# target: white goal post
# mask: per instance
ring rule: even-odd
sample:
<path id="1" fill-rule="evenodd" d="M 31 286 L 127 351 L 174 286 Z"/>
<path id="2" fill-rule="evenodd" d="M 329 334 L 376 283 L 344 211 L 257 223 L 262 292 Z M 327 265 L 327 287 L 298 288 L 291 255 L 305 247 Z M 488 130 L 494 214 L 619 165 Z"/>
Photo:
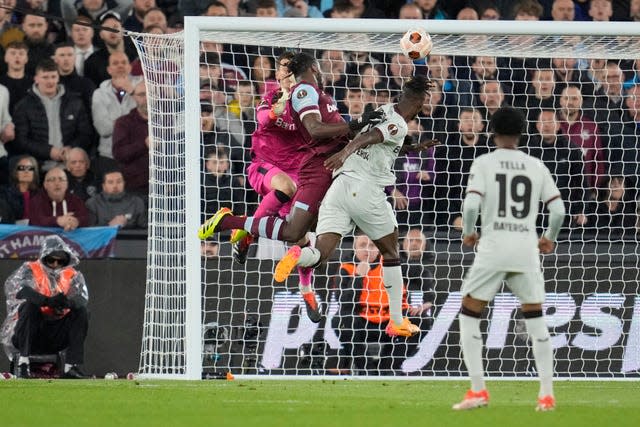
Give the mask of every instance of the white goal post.
<path id="1" fill-rule="evenodd" d="M 169 35 L 131 34 L 139 52 L 147 85 L 151 136 L 148 257 L 144 325 L 139 373 L 147 378 L 200 379 L 206 373 L 231 372 L 236 375 L 326 376 L 328 359 L 339 358 L 341 343 L 335 321 L 341 310 L 339 290 L 330 287 L 332 273 L 323 271 L 317 275 L 327 319 L 320 327 L 307 321 L 295 283 L 277 289 L 271 280 L 272 260 L 250 258 L 245 266 L 233 263 L 226 241 L 217 242 L 218 256 L 210 259 L 202 257 L 197 230 L 203 215 L 203 149 L 201 145 L 201 57 L 203 40 L 235 46 L 234 54 L 221 56 L 230 68 L 248 69 L 259 45 L 273 58 L 282 49 L 309 50 L 320 56 L 324 50 L 374 53 L 381 69 L 388 70 L 390 56 L 399 52 L 399 39 L 406 30 L 422 25 L 433 37 L 433 55 L 453 56 L 452 73 L 464 68 L 454 58 L 475 57 L 507 58 L 497 68 L 508 70 L 511 58 L 551 59 L 576 58 L 586 77 L 590 59 L 623 60 L 640 68 L 640 26 L 634 23 L 605 23 L 514 21 L 396 20 L 185 17 L 185 32 Z M 640 286 L 638 234 L 599 234 L 580 234 L 570 226 L 559 242 L 558 253 L 545 258 L 548 292 L 547 313 L 556 351 L 556 372 L 560 377 L 597 379 L 640 378 Z M 457 343 L 457 313 L 460 301 L 459 284 L 471 256 L 459 246 L 459 235 L 448 220 L 438 225 L 435 213 L 419 225 L 428 235 L 436 298 L 428 328 L 404 355 L 381 353 L 381 348 L 398 344 L 380 340 L 365 349 L 365 357 L 376 360 L 393 359 L 392 368 L 363 368 L 359 373 L 366 377 L 377 375 L 458 378 L 465 375 Z M 493 378 L 529 377 L 536 374 L 513 299 L 507 291 L 499 294 L 483 327 L 490 359 L 486 373 Z M 615 145 L 620 156 L 608 158 L 607 174 L 630 176 L 627 192 L 638 195 L 638 175 L 628 175 L 631 145 Z M 517 105 L 528 94 L 516 92 L 527 83 L 513 73 L 502 73 L 498 79 L 511 89 L 506 102 Z M 441 135 L 446 139 L 456 132 L 460 106 L 448 105 L 455 114 L 447 114 Z M 603 140 L 617 141 L 617 128 L 609 123 L 611 114 L 605 114 Z M 448 190 L 440 200 L 436 189 L 426 201 L 453 203 Z M 445 158 L 421 159 L 443 176 L 449 172 L 436 170 Z M 533 68 L 523 64 L 525 76 L 542 65 L 536 59 Z M 345 244 L 336 257 L 343 260 L 349 250 Z M 597 218 L 598 200 L 593 200 L 594 212 L 589 218 Z M 230 100 L 234 94 L 227 89 L 226 97 Z M 413 225 L 408 218 L 405 229 Z M 233 138 L 230 126 L 225 131 Z"/>

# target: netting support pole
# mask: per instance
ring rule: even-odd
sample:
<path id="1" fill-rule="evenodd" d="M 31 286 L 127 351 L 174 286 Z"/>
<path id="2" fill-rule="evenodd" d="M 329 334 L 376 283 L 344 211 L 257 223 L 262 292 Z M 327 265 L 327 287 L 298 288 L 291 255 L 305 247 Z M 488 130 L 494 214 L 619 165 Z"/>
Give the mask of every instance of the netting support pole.
<path id="1" fill-rule="evenodd" d="M 202 371 L 202 342 L 201 271 L 200 243 L 197 237 L 197 231 L 200 221 L 200 196 L 199 189 L 201 189 L 199 159 L 200 124 L 199 87 L 199 27 L 195 25 L 185 25 L 184 61 L 185 95 L 185 171 L 186 187 L 185 191 L 186 199 L 186 306 L 185 345 L 186 379 L 200 380 Z M 192 19 L 187 16 L 186 20 Z"/>

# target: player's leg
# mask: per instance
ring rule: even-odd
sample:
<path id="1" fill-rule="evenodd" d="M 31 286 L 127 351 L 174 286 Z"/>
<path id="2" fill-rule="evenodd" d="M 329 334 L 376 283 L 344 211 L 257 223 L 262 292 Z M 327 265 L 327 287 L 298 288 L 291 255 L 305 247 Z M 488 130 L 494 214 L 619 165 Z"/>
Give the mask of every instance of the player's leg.
<path id="1" fill-rule="evenodd" d="M 545 299 L 544 280 L 542 272 L 533 272 L 531 273 L 512 273 L 507 278 L 508 286 L 521 302 L 521 306 L 528 334 L 532 343 L 532 349 L 540 382 L 537 410 L 544 411 L 553 410 L 555 406 L 555 400 L 553 390 L 553 350 L 550 335 L 544 317 L 542 305 Z"/>
<path id="2" fill-rule="evenodd" d="M 258 207 L 254 215 L 255 218 L 260 218 L 266 216 L 282 216 L 283 207 L 290 202 L 297 188 L 293 178 L 279 168 L 267 162 L 258 161 L 254 161 L 247 170 L 248 179 L 251 186 L 262 198 Z M 231 238 L 233 254 L 236 261 L 241 264 L 245 263 L 248 251 L 250 246 L 253 241 L 253 235 L 242 229 L 235 229 L 232 233 Z"/>
<path id="3" fill-rule="evenodd" d="M 506 274 L 479 267 L 474 263 L 465 278 L 461 291 L 463 297 L 461 311 L 459 315 L 460 343 L 464 362 L 470 377 L 471 387 L 464 396 L 463 400 L 452 407 L 456 410 L 466 410 L 486 406 L 489 400 L 489 396 L 485 385 L 482 352 L 483 348 L 483 340 L 480 325 L 483 310 L 493 298 Z"/>

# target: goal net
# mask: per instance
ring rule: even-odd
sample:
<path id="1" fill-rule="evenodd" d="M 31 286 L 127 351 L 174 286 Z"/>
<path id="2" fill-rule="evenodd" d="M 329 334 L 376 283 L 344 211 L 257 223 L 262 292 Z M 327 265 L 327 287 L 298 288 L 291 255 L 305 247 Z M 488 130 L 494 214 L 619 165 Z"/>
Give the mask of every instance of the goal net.
<path id="1" fill-rule="evenodd" d="M 525 111 L 530 126 L 521 143 L 522 150 L 543 160 L 556 179 L 569 213 L 554 254 L 543 258 L 547 295 L 544 310 L 553 341 L 556 376 L 568 378 L 638 378 L 640 370 L 640 301 L 638 252 L 638 169 L 640 141 L 640 29 L 632 24 L 527 22 L 273 19 L 189 17 L 183 33 L 170 35 L 134 34 L 147 83 L 151 134 L 149 255 L 140 373 L 152 377 L 197 379 L 221 374 L 309 376 L 338 375 L 459 378 L 467 374 L 460 353 L 457 317 L 461 301 L 460 286 L 474 254 L 461 246 L 460 225 L 461 203 L 471 161 L 493 147 L 486 128 L 492 112 L 501 105 L 513 105 Z M 202 243 L 196 238 L 199 223 L 225 205 L 238 214 L 253 214 L 260 200 L 247 182 L 252 132 L 256 129 L 255 109 L 261 97 L 279 84 L 275 79 L 276 58 L 286 50 L 311 52 L 321 61 L 325 90 L 333 95 L 346 121 L 361 114 L 367 104 L 379 105 L 393 99 L 406 79 L 415 74 L 427 74 L 438 84 L 416 120 L 410 123 L 410 133 L 419 139 L 439 139 L 441 145 L 426 152 L 401 156 L 396 163 L 397 184 L 387 189 L 390 201 L 395 205 L 400 229 L 407 313 L 422 331 L 410 339 L 389 339 L 384 333 L 385 309 L 378 260 L 362 239 L 347 235 L 332 260 L 315 274 L 314 287 L 324 315 L 319 324 L 308 319 L 295 273 L 284 286 L 272 281 L 273 264 L 286 250 L 282 243 L 261 239 L 252 245 L 245 265 L 234 262 L 226 233 Z M 535 376 L 535 366 L 517 300 L 504 287 L 489 306 L 482 324 L 487 375 L 493 378 Z M 434 50 L 427 60 L 413 63 L 399 53 L 399 39 L 406 30 L 422 24 L 433 37 Z M 538 225 L 544 228 L 546 219 L 542 214 Z"/>

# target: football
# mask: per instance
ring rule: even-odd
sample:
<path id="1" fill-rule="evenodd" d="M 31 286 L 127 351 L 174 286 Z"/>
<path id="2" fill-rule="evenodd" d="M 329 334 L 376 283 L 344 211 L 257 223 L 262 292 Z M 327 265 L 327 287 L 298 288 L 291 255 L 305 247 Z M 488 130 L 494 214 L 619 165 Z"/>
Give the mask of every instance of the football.
<path id="1" fill-rule="evenodd" d="M 430 35 L 423 29 L 411 29 L 404 34 L 400 41 L 400 46 L 404 54 L 413 60 L 421 59 L 428 55 L 431 51 L 433 45 Z"/>

